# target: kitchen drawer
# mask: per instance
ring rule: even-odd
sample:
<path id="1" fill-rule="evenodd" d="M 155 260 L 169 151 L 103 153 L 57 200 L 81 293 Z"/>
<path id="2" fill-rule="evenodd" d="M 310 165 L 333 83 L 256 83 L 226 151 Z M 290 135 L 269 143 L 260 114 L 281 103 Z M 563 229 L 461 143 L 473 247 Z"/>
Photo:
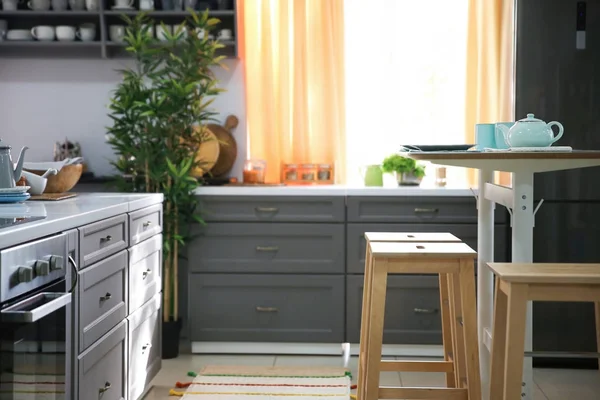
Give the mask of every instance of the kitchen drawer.
<path id="1" fill-rule="evenodd" d="M 366 246 L 366 241 L 364 237 L 364 232 L 448 232 L 456 236 L 473 249 L 477 249 L 477 224 L 402 224 L 348 223 L 347 227 L 346 261 L 347 259 L 347 273 L 364 273 Z M 495 261 L 501 262 L 508 261 L 509 252 L 508 241 L 509 227 L 505 225 L 496 225 L 494 233 Z"/>
<path id="2" fill-rule="evenodd" d="M 127 251 L 122 251 L 88 268 L 79 274 L 79 323 L 80 327 L 79 334 L 79 347 L 82 352 L 127 316 L 127 275 L 128 255 Z"/>
<path id="3" fill-rule="evenodd" d="M 294 275 L 247 275 L 189 274 L 190 297 L 190 340 L 195 341 L 203 341 L 286 342 L 341 343 L 344 335 L 344 276 Z"/>
<path id="4" fill-rule="evenodd" d="M 393 196 L 378 197 L 370 196 L 349 196 L 347 200 L 347 208 L 348 222 L 421 223 L 477 223 L 477 212 L 476 201 L 474 197 L 423 196 L 425 197 Z M 495 216 L 495 223 L 502 224 L 507 223 L 507 213 L 504 207 L 496 207 Z"/>
<path id="5" fill-rule="evenodd" d="M 234 272 L 245 273 L 252 272 L 275 273 L 344 273 L 344 236 L 345 226 L 340 224 L 232 223 L 211 223 L 199 229 L 202 234 L 188 245 L 188 259 L 194 261 L 189 264 L 191 272 Z"/>
<path id="6" fill-rule="evenodd" d="M 94 223 L 79 228 L 80 234 L 80 268 L 84 268 L 124 249 L 128 247 L 127 219 L 127 215 L 123 214 L 118 216 Z"/>
<path id="7" fill-rule="evenodd" d="M 162 232 L 162 219 L 163 207 L 161 203 L 157 205 L 145 208 L 129 213 L 129 246 L 132 246 Z"/>
<path id="8" fill-rule="evenodd" d="M 129 249 L 129 272 L 128 276 L 129 286 L 129 313 L 132 313 L 149 300 L 157 293 L 161 291 L 162 257 L 162 235 L 159 234 Z"/>
<path id="9" fill-rule="evenodd" d="M 319 196 L 200 196 L 201 217 L 206 221 L 235 222 L 259 222 L 264 221 L 275 222 L 344 222 L 345 216 L 345 196 L 337 196 L 323 197 Z M 272 188 L 275 193 L 277 188 Z"/>
<path id="10" fill-rule="evenodd" d="M 128 376 L 129 386 L 129 400 L 137 400 L 142 396 L 153 378 L 157 375 L 161 367 L 161 315 L 160 311 L 161 301 L 161 294 L 156 294 L 151 300 L 128 317 L 128 337 L 129 371 Z"/>
<path id="11" fill-rule="evenodd" d="M 390 275 L 388 278 L 383 340 L 384 344 L 442 344 L 442 339 L 438 276 L 406 276 Z M 364 276 L 347 276 L 347 314 L 346 318 L 347 328 L 347 341 L 359 344 L 364 280 Z"/>
<path id="12" fill-rule="evenodd" d="M 99 341 L 78 357 L 78 395 L 77 400 L 122 400 L 127 398 L 127 348 L 126 344 L 127 326 L 126 320 L 124 320 Z"/>

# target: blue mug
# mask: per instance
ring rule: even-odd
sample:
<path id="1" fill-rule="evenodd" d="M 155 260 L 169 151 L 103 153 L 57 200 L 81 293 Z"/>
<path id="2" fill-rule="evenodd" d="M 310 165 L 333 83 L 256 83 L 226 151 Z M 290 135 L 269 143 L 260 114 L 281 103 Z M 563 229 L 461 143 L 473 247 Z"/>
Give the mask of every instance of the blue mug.
<path id="1" fill-rule="evenodd" d="M 496 128 L 495 124 L 475 124 L 475 139 L 477 151 L 478 150 L 482 151 L 486 148 L 496 148 L 496 143 L 495 139 L 496 135 Z"/>

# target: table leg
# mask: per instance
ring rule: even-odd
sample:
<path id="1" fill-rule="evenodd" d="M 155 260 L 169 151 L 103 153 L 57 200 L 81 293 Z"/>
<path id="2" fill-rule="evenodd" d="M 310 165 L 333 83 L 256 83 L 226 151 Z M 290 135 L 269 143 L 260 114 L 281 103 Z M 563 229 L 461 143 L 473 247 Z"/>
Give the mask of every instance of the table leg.
<path id="1" fill-rule="evenodd" d="M 494 179 L 494 171 L 490 170 L 479 170 L 478 220 L 478 277 L 477 297 L 478 309 L 477 307 L 479 348 L 481 376 L 481 388 L 484 400 L 489 398 L 490 368 L 491 357 L 489 351 L 484 343 L 485 334 L 484 329 L 491 329 L 492 325 L 493 307 L 493 275 L 485 263 L 494 261 L 494 203 L 486 199 L 483 192 L 485 189 L 485 183 L 493 183 Z"/>
<path id="2" fill-rule="evenodd" d="M 529 263 L 533 262 L 533 229 L 534 225 L 533 186 L 533 172 L 516 172 L 512 174 L 513 190 L 512 240 L 512 263 L 520 262 Z M 521 399 L 528 400 L 532 400 L 532 383 L 533 385 L 532 358 L 524 358 L 522 395 Z M 528 301 L 527 308 L 526 328 L 525 341 L 525 351 L 532 351 L 532 303 Z"/>

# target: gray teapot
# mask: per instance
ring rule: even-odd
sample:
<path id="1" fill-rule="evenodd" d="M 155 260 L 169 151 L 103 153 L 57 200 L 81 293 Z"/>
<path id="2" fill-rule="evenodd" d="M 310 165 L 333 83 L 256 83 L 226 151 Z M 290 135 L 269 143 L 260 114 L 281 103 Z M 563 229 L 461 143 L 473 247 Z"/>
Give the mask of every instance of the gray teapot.
<path id="1" fill-rule="evenodd" d="M 11 156 L 11 147 L 5 144 L 0 139 L 0 188 L 14 188 L 21 177 L 24 159 L 24 152 L 29 148 L 24 146 L 21 150 L 15 168 Z"/>

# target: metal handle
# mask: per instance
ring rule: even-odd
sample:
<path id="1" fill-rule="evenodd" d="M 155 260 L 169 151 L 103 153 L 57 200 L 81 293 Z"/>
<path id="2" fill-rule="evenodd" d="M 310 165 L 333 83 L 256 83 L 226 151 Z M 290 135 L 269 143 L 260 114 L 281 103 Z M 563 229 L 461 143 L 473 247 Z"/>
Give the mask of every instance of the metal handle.
<path id="1" fill-rule="evenodd" d="M 278 308 L 272 307 L 261 307 L 259 306 L 255 308 L 257 312 L 274 313 L 278 312 Z"/>
<path id="2" fill-rule="evenodd" d="M 147 221 L 143 223 L 143 228 L 147 228 L 148 227 L 153 224 L 152 223 L 151 221 Z"/>
<path id="3" fill-rule="evenodd" d="M 257 207 L 254 209 L 258 212 L 269 212 L 273 213 L 278 211 L 278 208 L 276 207 Z"/>
<path id="4" fill-rule="evenodd" d="M 108 242 L 112 240 L 112 236 L 111 235 L 107 235 L 107 236 L 100 239 L 101 242 Z"/>
<path id="5" fill-rule="evenodd" d="M 437 208 L 415 208 L 414 211 L 416 213 L 435 213 L 439 212 L 439 209 Z"/>
<path id="6" fill-rule="evenodd" d="M 31 297 L 3 310 L 0 314 L 2 322 L 27 323 L 32 323 L 37 321 L 65 306 L 71 303 L 71 293 L 41 293 Z M 41 305 L 33 309 L 30 308 L 42 302 Z"/>
<path id="7" fill-rule="evenodd" d="M 277 252 L 279 249 L 279 247 L 277 246 L 256 246 L 256 251 L 265 252 Z"/>
<path id="8" fill-rule="evenodd" d="M 143 272 L 143 279 L 144 279 L 149 275 L 153 272 L 152 271 L 151 269 L 147 269 L 147 270 Z"/>
<path id="9" fill-rule="evenodd" d="M 112 296 L 110 292 L 109 294 L 108 291 L 104 296 L 100 297 L 100 301 L 106 301 L 110 299 L 111 299 Z"/>
<path id="10" fill-rule="evenodd" d="M 109 390 L 111 387 L 112 386 L 110 382 L 106 382 L 104 386 L 104 387 L 99 389 L 99 393 L 101 394 Z"/>
<path id="11" fill-rule="evenodd" d="M 414 308 L 414 312 L 418 314 L 434 314 L 438 312 L 438 309 L 428 309 Z"/>

